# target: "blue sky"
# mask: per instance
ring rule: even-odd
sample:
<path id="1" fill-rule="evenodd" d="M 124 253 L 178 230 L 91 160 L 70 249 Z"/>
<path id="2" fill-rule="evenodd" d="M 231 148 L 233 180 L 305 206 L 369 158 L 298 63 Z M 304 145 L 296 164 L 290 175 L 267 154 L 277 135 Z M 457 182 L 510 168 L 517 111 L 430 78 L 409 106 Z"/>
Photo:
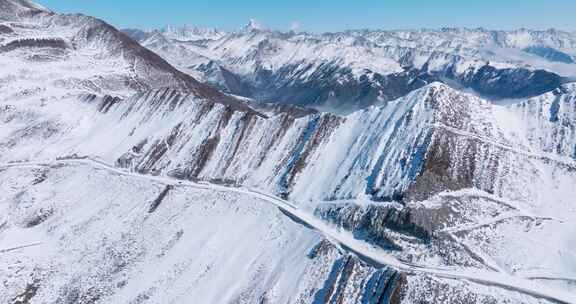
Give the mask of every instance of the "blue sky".
<path id="1" fill-rule="evenodd" d="M 555 28 L 569 30 L 576 30 L 576 0 L 289 0 L 204 0 L 200 1 L 188 0 L 54 0 L 39 0 L 38 2 L 58 12 L 80 12 L 101 18 L 118 27 L 158 28 L 169 24 L 173 25 L 190 24 L 228 29 L 239 28 L 252 18 L 271 28 L 287 30 L 293 27 L 309 31 L 334 31 L 364 28 L 374 29 L 435 28 L 450 26 L 481 27 L 493 29 L 512 29 L 522 27 L 540 29 Z"/>

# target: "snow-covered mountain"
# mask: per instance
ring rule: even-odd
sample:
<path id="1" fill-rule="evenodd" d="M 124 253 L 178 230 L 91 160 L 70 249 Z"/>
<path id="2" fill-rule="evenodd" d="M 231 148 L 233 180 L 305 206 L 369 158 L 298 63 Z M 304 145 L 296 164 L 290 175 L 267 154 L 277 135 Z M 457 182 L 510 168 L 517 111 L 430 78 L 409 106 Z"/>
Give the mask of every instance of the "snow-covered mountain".
<path id="1" fill-rule="evenodd" d="M 82 15 L 60 15 L 27 1 L 0 0 L 0 7 L 13 13 L 1 18 L 0 51 L 0 117 L 0 303 L 570 303 L 576 303 L 576 204 L 576 175 L 575 84 L 566 83 L 558 68 L 571 71 L 570 34 L 558 32 L 458 30 L 377 32 L 356 31 L 334 34 L 278 33 L 254 24 L 233 33 L 189 28 L 128 32 L 168 61 L 166 61 L 102 21 Z M 303 100 L 275 99 L 280 103 L 258 103 L 253 100 L 272 92 L 281 84 Z M 464 86 L 486 95 L 494 89 L 503 97 L 518 97 L 513 104 L 498 103 L 460 89 Z M 250 98 L 228 95 L 195 80 L 188 72 L 229 90 L 232 83 Z M 503 52 L 524 52 L 531 60 L 485 61 Z M 319 88 L 330 92 L 330 101 L 302 102 Z M 378 98 L 369 98 L 353 81 L 368 82 Z M 293 105 L 311 105 L 350 113 L 339 115 Z M 331 94 L 336 84 L 349 96 Z M 498 45 L 487 52 L 481 50 L 487 41 Z"/>
<path id="2" fill-rule="evenodd" d="M 521 98 L 535 96 L 553 90 L 576 75 L 575 55 L 576 34 L 554 30 L 544 31 L 519 30 L 515 31 L 492 31 L 481 29 L 453 29 L 406 31 L 354 31 L 318 34 L 273 31 L 249 25 L 238 31 L 204 36 L 186 40 L 172 38 L 159 31 L 146 35 L 134 30 L 127 32 L 142 43 L 188 73 L 196 75 L 228 92 L 262 101 L 286 103 L 344 112 L 348 112 L 380 102 L 393 100 L 434 81 L 440 81 L 458 88 L 466 88 L 490 99 Z"/>
<path id="3" fill-rule="evenodd" d="M 31 98 L 48 99 L 74 94 L 84 94 L 88 92 L 101 95 L 106 94 L 125 97 L 140 91 L 165 87 L 170 87 L 210 99 L 227 100 L 232 99 L 175 68 L 159 56 L 147 49 L 105 22 L 95 18 L 79 14 L 57 14 L 24 0 L 20 1 L 1 0 L 2 13 L 0 20 L 0 84 L 2 88 L 0 98 L 5 99 Z"/>
<path id="4" fill-rule="evenodd" d="M 168 26 L 160 30 L 161 33 L 168 38 L 183 41 L 191 41 L 207 39 L 217 39 L 226 34 L 218 29 L 209 28 L 205 28 L 192 26 Z"/>
<path id="5" fill-rule="evenodd" d="M 48 9 L 38 4 L 31 1 L 25 0 L 2 0 L 0 3 L 0 17 L 4 20 L 17 20 L 24 16 L 31 16 L 37 14 L 47 13 L 50 12 Z"/>
<path id="6" fill-rule="evenodd" d="M 2 159 L 4 166 L 3 242 L 14 258 L 23 256 L 19 247 L 44 243 L 52 245 L 55 257 L 27 257 L 25 276 L 11 277 L 8 300 L 31 287 L 44 301 L 57 302 L 64 297 L 91 297 L 120 303 L 144 297 L 182 301 L 199 292 L 206 303 L 227 289 L 223 302 L 234 302 L 239 296 L 249 302 L 265 299 L 312 302 L 318 297 L 358 302 L 367 297 L 370 281 L 384 275 L 376 269 L 396 269 L 385 276 L 401 276 L 402 283 L 373 291 L 390 295 L 386 288 L 396 288 L 394 299 L 410 304 L 424 297 L 435 303 L 443 298 L 446 303 L 471 294 L 480 301 L 538 302 L 548 298 L 572 303 L 574 267 L 573 235 L 576 212 L 573 204 L 576 161 L 550 150 L 522 127 L 529 121 L 545 121 L 547 112 L 524 111 L 520 105 L 509 107 L 498 106 L 440 84 L 431 84 L 387 105 L 371 108 L 342 117 L 324 113 L 296 114 L 284 110 L 246 111 L 193 98 L 168 89 L 140 94 L 122 101 L 88 95 L 81 100 L 70 99 L 35 107 L 13 103 L 2 114 Z M 232 240 L 213 231 L 241 230 L 253 237 L 236 246 L 247 249 L 236 259 L 224 253 Z M 219 272 L 244 265 L 250 256 L 261 256 L 233 286 L 228 285 Z M 121 258 L 104 270 L 97 265 L 108 262 L 108 253 L 86 247 L 89 238 Z M 89 193 L 98 190 L 119 177 L 123 183 L 106 192 L 110 199 Z M 282 231 L 287 239 L 260 239 L 253 231 Z M 146 265 L 165 265 L 143 283 Z M 206 261 L 184 260 L 183 249 L 202 255 Z M 244 222 L 255 228 L 223 227 L 218 222 Z M 256 215 L 241 208 L 272 211 L 280 204 L 281 212 Z M 89 206 L 99 206 L 83 219 L 71 218 Z M 105 238 L 96 235 L 99 226 L 109 224 L 114 221 Z M 53 266 L 76 260 L 84 266 L 70 269 Z M 164 241 L 150 241 L 157 229 L 167 234 Z M 80 204 L 67 196 L 87 196 L 94 200 Z M 69 186 L 73 180 L 90 180 L 91 186 Z M 155 221 L 181 217 L 182 223 L 169 220 L 170 229 Z M 558 113 L 569 115 L 569 103 L 561 102 Z M 207 219 L 182 215 L 195 212 L 200 207 Z M 541 134 L 562 126 L 554 119 Z M 290 247 L 277 253 L 277 240 Z M 320 245 L 325 254 L 309 259 Z M 101 275 L 87 277 L 91 269 L 101 269 Z M 138 190 L 138 186 L 156 190 L 156 195 Z M 263 218 L 283 219 L 273 224 L 262 222 Z M 225 197 L 205 196 L 219 190 Z M 115 219 L 114 214 L 129 214 L 129 218 Z M 547 96 L 536 98 L 546 108 Z M 235 208 L 227 203 L 248 201 Z M 75 286 L 76 277 L 89 281 Z M 197 245 L 209 241 L 211 250 Z M 192 282 L 181 281 L 188 277 L 199 277 Z M 558 142 L 573 140 L 567 135 Z M 304 239 L 294 242 L 296 234 Z M 541 241 L 550 244 L 544 250 Z M 124 207 L 123 201 L 135 202 Z"/>

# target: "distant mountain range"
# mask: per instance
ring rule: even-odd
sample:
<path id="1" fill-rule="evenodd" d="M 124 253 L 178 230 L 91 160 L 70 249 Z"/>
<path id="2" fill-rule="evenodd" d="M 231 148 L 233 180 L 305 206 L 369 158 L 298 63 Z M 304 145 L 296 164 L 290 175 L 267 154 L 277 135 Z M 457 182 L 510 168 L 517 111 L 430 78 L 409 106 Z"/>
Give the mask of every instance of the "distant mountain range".
<path id="1" fill-rule="evenodd" d="M 237 31 L 225 32 L 188 26 L 179 28 L 172 27 L 152 31 L 124 30 L 127 34 L 164 58 L 180 69 L 229 93 L 248 97 L 260 102 L 271 102 L 304 106 L 345 113 L 395 99 L 437 80 L 455 88 L 469 90 L 491 100 L 531 97 L 554 90 L 564 83 L 571 81 L 576 74 L 575 56 L 576 34 L 554 30 L 542 31 L 521 30 L 515 31 L 492 31 L 481 29 L 457 29 L 398 31 L 353 31 L 317 34 L 298 32 L 279 32 L 249 25 Z"/>

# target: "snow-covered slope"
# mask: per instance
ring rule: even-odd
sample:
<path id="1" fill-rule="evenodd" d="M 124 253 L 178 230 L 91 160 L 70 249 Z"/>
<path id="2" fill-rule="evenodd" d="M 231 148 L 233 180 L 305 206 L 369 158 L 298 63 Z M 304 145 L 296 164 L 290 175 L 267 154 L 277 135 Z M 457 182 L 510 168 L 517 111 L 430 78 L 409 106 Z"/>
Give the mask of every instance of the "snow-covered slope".
<path id="1" fill-rule="evenodd" d="M 75 154 L 97 156 L 135 171 L 167 174 L 184 178 L 198 178 L 253 185 L 283 195 L 319 199 L 339 199 L 358 198 L 365 195 L 373 199 L 423 199 L 448 187 L 452 190 L 474 187 L 490 192 L 517 197 L 531 197 L 530 193 L 520 187 L 512 195 L 509 183 L 518 183 L 518 175 L 530 182 L 530 170 L 526 162 L 516 163 L 516 158 L 571 165 L 571 159 L 549 154 L 546 150 L 536 150 L 523 132 L 521 118 L 514 120 L 513 111 L 489 103 L 471 95 L 460 93 L 444 85 L 433 84 L 383 106 L 373 107 L 342 117 L 326 113 L 318 113 L 299 117 L 290 112 L 264 113 L 217 104 L 167 89 L 137 95 L 125 100 L 85 96 L 82 103 L 74 99 L 46 104 L 41 117 L 19 110 L 15 103 L 1 114 L 6 123 L 5 135 L 9 141 L 17 141 L 22 152 L 17 154 L 3 153 L 2 160 L 31 159 Z M 54 133 L 66 132 L 62 135 L 47 134 L 45 141 L 54 143 L 45 148 L 35 141 L 44 136 L 44 129 L 26 131 L 30 136 L 22 137 L 18 129 L 24 124 L 28 129 L 41 119 L 53 125 Z M 63 136 L 69 144 L 59 142 Z M 435 181 L 436 176 L 446 179 Z"/>
<path id="2" fill-rule="evenodd" d="M 38 4 L 31 1 L 25 0 L 2 0 L 0 3 L 0 19 L 10 21 L 17 20 L 24 16 L 30 16 L 38 14 L 51 13 L 48 9 Z"/>
<path id="3" fill-rule="evenodd" d="M 232 99 L 212 88 L 197 81 L 193 77 L 179 71 L 157 55 L 106 23 L 98 19 L 80 14 L 57 14 L 25 1 L 3 0 L 0 4 L 5 15 L 0 15 L 0 85 L 1 89 L 0 98 L 12 100 L 30 98 L 49 100 L 69 95 L 92 93 L 102 95 L 128 96 L 137 92 L 156 88 L 171 87 L 208 99 L 225 101 Z"/>
<path id="4" fill-rule="evenodd" d="M 249 98 L 233 97 L 200 83 L 102 21 L 82 15 L 59 15 L 27 1 L 0 1 L 0 134 L 0 303 L 58 303 L 576 303 L 576 204 L 576 143 L 574 115 L 576 87 L 557 76 L 572 69 L 572 34 L 560 32 L 459 30 L 423 31 L 355 31 L 331 34 L 279 33 L 253 23 L 235 33 L 189 28 L 130 33 L 179 68 Z M 506 106 L 454 89 L 465 87 L 495 97 L 528 97 Z M 306 105 L 352 113 L 337 115 L 281 103 Z M 283 95 L 278 104 L 255 103 Z"/>
<path id="5" fill-rule="evenodd" d="M 523 124 L 522 128 L 525 129 L 530 140 L 541 149 L 545 151 L 576 159 L 576 128 L 575 124 L 576 120 L 576 87 L 573 85 L 566 85 L 554 91 L 528 100 L 514 105 L 513 108 L 521 113 Z"/>
<path id="6" fill-rule="evenodd" d="M 500 274 L 479 273 L 416 267 L 406 263 L 407 274 L 367 258 L 392 262 L 396 260 L 377 250 L 356 251 L 369 248 L 356 240 L 345 241 L 349 247 L 325 239 L 325 232 L 288 216 L 271 205 L 265 195 L 252 196 L 226 187 L 184 183 L 168 179 L 126 173 L 95 163 L 71 160 L 46 164 L 12 164 L 2 168 L 1 196 L 2 220 L 1 241 L 3 289 L 0 298 L 7 303 L 162 303 L 169 302 L 230 303 L 278 302 L 287 303 L 423 303 L 451 302 L 464 297 L 473 297 L 477 302 L 492 301 L 539 303 L 554 301 L 572 302 L 570 294 Z M 339 239 L 346 240 L 345 234 L 337 233 Z"/>
<path id="7" fill-rule="evenodd" d="M 456 273 L 460 276 L 506 278 L 501 281 L 489 281 L 496 285 L 517 280 L 560 297 L 574 291 L 570 282 L 576 273 L 573 234 L 576 215 L 573 202 L 576 164 L 572 158 L 548 151 L 530 136 L 523 126 L 528 117 L 514 107 L 497 106 L 472 95 L 460 93 L 445 85 L 435 83 L 410 93 L 406 97 L 342 117 L 326 113 L 297 114 L 286 110 L 259 112 L 210 102 L 168 89 L 139 94 L 124 100 L 87 95 L 80 100 L 73 98 L 48 103 L 41 107 L 19 103 L 7 105 L 2 113 L 3 129 L 0 142 L 2 161 L 43 161 L 89 156 L 117 166 L 128 172 L 185 180 L 200 181 L 234 187 L 240 186 L 288 199 L 302 211 L 352 233 L 355 239 L 383 249 L 403 264 Z M 438 276 L 425 271 L 425 276 L 410 277 L 401 297 L 407 304 L 425 293 L 418 288 L 432 288 L 426 276 Z M 450 296 L 471 292 L 477 295 L 482 293 L 470 286 L 462 291 L 450 289 Z M 539 243 L 548 241 L 554 249 L 542 250 Z M 347 245 L 343 251 L 358 255 L 358 250 Z M 362 256 L 366 267 L 379 267 Z M 533 295 L 522 292 L 528 299 L 512 301 L 530 302 Z M 497 291 L 508 297 L 514 296 L 505 289 Z"/>
<path id="8" fill-rule="evenodd" d="M 573 61 L 576 38 L 572 33 L 557 31 L 490 31 L 482 29 L 455 29 L 408 31 L 355 31 L 319 34 L 289 32 L 285 33 L 248 26 L 240 31 L 203 36 L 193 36 L 185 40 L 157 31 L 148 33 L 132 31 L 128 33 L 178 67 L 218 86 L 227 91 L 259 100 L 301 105 L 341 112 L 349 112 L 382 101 L 393 100 L 433 81 L 443 81 L 453 86 L 469 88 L 484 96 L 496 99 L 535 96 L 557 88 L 565 77 L 571 78 L 576 75 L 576 66 Z M 165 36 L 160 44 L 157 35 Z"/>
<path id="9" fill-rule="evenodd" d="M 2 229 L 0 233 L 0 275 L 4 283 L 0 289 L 0 300 L 4 303 L 190 303 L 263 303 L 312 303 L 316 299 L 338 299 L 354 302 L 376 298 L 387 299 L 398 297 L 399 273 L 391 269 L 380 270 L 361 264 L 358 259 L 341 253 L 332 245 L 321 242 L 321 235 L 292 221 L 272 205 L 247 195 L 213 191 L 112 173 L 89 166 L 77 164 L 58 168 L 50 166 L 36 166 L 2 169 L 0 187 L 3 193 L 0 204 Z M 366 285 L 381 280 L 382 285 L 374 288 Z M 343 277 L 335 281 L 340 272 Z"/>
<path id="10" fill-rule="evenodd" d="M 462 139 L 468 144 L 468 135 L 491 138 L 503 145 L 511 145 L 492 120 L 490 104 L 470 95 L 463 95 L 441 84 L 433 84 L 385 106 L 369 108 L 342 118 L 325 112 L 297 117 L 288 112 L 262 113 L 240 110 L 209 102 L 168 89 L 135 95 L 127 100 L 117 100 L 86 96 L 83 104 L 73 99 L 45 105 L 46 112 L 56 116 L 54 133 L 67 132 L 57 137 L 48 134 L 46 140 L 56 140 L 46 149 L 37 145 L 38 133 L 24 138 L 18 133 L 5 132 L 10 141 L 19 141 L 17 148 L 31 147 L 18 154 L 18 158 L 35 159 L 40 156 L 55 157 L 74 154 L 99 156 L 110 162 L 141 172 L 160 172 L 185 178 L 200 178 L 255 185 L 288 196 L 292 191 L 305 198 L 336 199 L 356 198 L 363 195 L 379 199 L 389 199 L 405 193 L 425 165 L 425 155 L 439 144 L 449 132 L 462 134 Z M 37 119 L 26 122 L 28 113 L 20 113 L 16 104 L 4 113 L 7 131 L 13 126 L 29 125 Z M 475 172 L 464 172 L 466 186 L 483 185 L 491 189 L 487 181 L 473 181 Z M 462 161 L 474 162 L 476 156 L 468 153 L 458 156 L 468 158 Z M 62 111 L 62 107 L 77 107 L 67 115 Z M 3 153 L 2 160 L 7 161 L 13 160 L 9 153 Z M 90 119 L 76 115 L 80 111 L 88 112 Z M 70 144 L 56 143 L 63 136 Z M 100 110 L 106 115 L 99 115 L 96 110 Z"/>

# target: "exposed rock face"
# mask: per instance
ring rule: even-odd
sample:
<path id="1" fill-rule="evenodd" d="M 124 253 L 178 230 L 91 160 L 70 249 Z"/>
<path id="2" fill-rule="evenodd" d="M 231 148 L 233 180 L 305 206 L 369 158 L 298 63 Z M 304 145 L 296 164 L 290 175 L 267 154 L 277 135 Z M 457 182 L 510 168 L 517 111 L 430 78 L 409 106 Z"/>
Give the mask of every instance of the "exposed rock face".
<path id="1" fill-rule="evenodd" d="M 319 199 L 330 200 L 353 199 L 366 195 L 375 201 L 423 201 L 442 191 L 475 188 L 500 196 L 527 201 L 536 193 L 515 188 L 520 175 L 529 181 L 535 173 L 532 169 L 541 164 L 554 167 L 557 160 L 530 152 L 531 139 L 514 136 L 516 125 L 511 125 L 515 111 L 493 106 L 473 96 L 459 93 L 443 85 L 435 84 L 385 106 L 373 108 L 344 117 L 323 113 L 311 113 L 280 107 L 266 110 L 263 114 L 246 105 L 212 102 L 168 90 L 139 94 L 126 100 L 86 97 L 86 103 L 95 105 L 103 115 L 95 125 L 103 123 L 117 131 L 112 138 L 106 133 L 94 133 L 91 140 L 95 142 L 103 140 L 115 148 L 111 155 L 103 145 L 100 149 L 111 161 L 131 170 L 144 173 L 165 174 L 181 178 L 209 180 L 258 187 L 295 200 Z M 60 155 L 90 155 L 95 152 L 83 149 L 86 143 L 71 150 L 62 145 Z M 565 147 L 574 147 L 569 138 L 562 138 Z M 568 170 L 573 166 L 568 164 L 563 170 Z"/>
<path id="2" fill-rule="evenodd" d="M 562 80 L 559 75 L 543 70 L 539 70 L 533 71 L 521 68 L 509 69 L 499 69 L 489 65 L 486 65 L 477 70 L 453 77 L 466 87 L 474 89 L 477 92 L 487 97 L 500 98 L 520 98 L 536 96 L 557 89 L 562 84 Z"/>
<path id="3" fill-rule="evenodd" d="M 328 114 L 313 114 L 302 117 L 300 112 L 271 112 L 269 119 L 253 110 L 237 111 L 230 107 L 194 99 L 166 90 L 138 96 L 116 104 L 109 109 L 109 114 L 117 118 L 119 123 L 132 125 L 117 128 L 131 131 L 126 136 L 134 143 L 125 154 L 118 157 L 120 163 L 139 172 L 164 172 L 175 176 L 198 179 L 230 181 L 236 184 L 257 183 L 271 187 L 280 194 L 289 196 L 295 187 L 307 186 L 303 180 L 317 174 L 311 171 L 311 164 L 322 162 L 321 156 L 343 144 L 364 151 L 368 157 L 363 164 L 356 161 L 353 154 L 340 156 L 345 164 L 339 168 L 342 180 L 335 179 L 325 180 L 333 185 L 321 189 L 315 194 L 325 198 L 345 198 L 365 192 L 377 199 L 392 197 L 406 189 L 402 185 L 394 185 L 393 177 L 400 176 L 408 183 L 415 178 L 422 163 L 427 143 L 426 135 L 408 133 L 411 129 L 433 121 L 420 121 L 412 116 L 410 107 L 421 102 L 421 98 L 437 89 L 419 92 L 405 104 L 400 102 L 393 106 L 376 111 L 360 113 L 344 118 Z M 379 146 L 383 140 L 391 141 L 404 140 L 416 140 L 416 145 L 407 147 L 412 155 L 406 155 L 407 163 L 404 169 L 393 176 L 381 176 L 379 169 L 386 156 L 389 162 L 407 152 Z M 171 122 L 163 127 L 167 132 L 156 132 L 153 137 L 142 137 L 144 130 L 139 128 L 154 124 L 157 119 Z M 350 180 L 347 176 L 350 171 L 365 172 L 366 186 L 355 189 L 359 179 Z M 345 134 L 351 131 L 363 133 L 362 129 L 368 126 L 378 129 L 383 131 L 361 135 L 360 140 Z M 363 168 L 371 162 L 371 152 L 381 157 L 373 171 L 367 172 Z M 435 111 L 435 101 L 428 101 L 420 105 L 422 111 Z M 394 133 L 384 129 L 386 125 L 396 125 Z M 398 139 L 398 131 L 411 137 L 404 139 Z M 394 111 L 398 113 L 392 117 L 385 116 Z M 429 133 L 432 129 L 428 126 L 422 131 Z"/>
<path id="4" fill-rule="evenodd" d="M 374 206 L 362 207 L 355 205 L 341 204 L 343 205 L 329 204 L 323 204 L 315 210 L 316 215 L 343 228 L 354 233 L 355 238 L 366 240 L 383 248 L 391 250 L 402 250 L 402 247 L 394 242 L 394 237 L 388 233 L 392 231 L 418 238 L 420 242 L 429 242 L 432 236 L 432 231 L 425 222 L 428 220 L 409 209 L 400 210 L 396 207 L 392 206 Z M 435 220 L 428 219 L 432 222 Z"/>
<path id="5" fill-rule="evenodd" d="M 69 47 L 64 40 L 60 39 L 22 39 L 20 40 L 14 40 L 0 47 L 0 52 L 9 52 L 21 48 L 27 48 L 31 47 L 36 48 L 47 48 L 62 49 L 66 49 Z"/>
<path id="6" fill-rule="evenodd" d="M 574 63 L 574 59 L 569 55 L 563 52 L 557 50 L 553 48 L 544 46 L 531 46 L 523 49 L 523 51 L 542 57 L 549 60 L 553 62 L 569 63 Z"/>
<path id="7" fill-rule="evenodd" d="M 1 24 L 3 25 L 0 25 L 0 34 L 12 34 L 13 32 L 13 31 L 9 26 L 5 25 Z"/>
<path id="8" fill-rule="evenodd" d="M 276 71 L 262 70 L 257 70 L 254 75 L 249 77 L 257 79 L 250 90 L 236 90 L 236 86 L 226 81 L 222 88 L 235 94 L 252 97 L 256 100 L 264 102 L 274 102 L 309 107 L 324 110 L 335 110 L 339 112 L 348 113 L 358 109 L 365 108 L 379 102 L 392 100 L 403 96 L 416 89 L 420 88 L 437 79 L 429 74 L 413 69 L 387 75 L 372 73 L 356 77 L 350 68 L 340 66 L 337 62 L 328 62 L 316 66 L 312 64 L 307 65 L 303 63 L 285 66 Z M 304 79 L 297 76 L 305 74 L 310 74 Z"/>
<path id="9" fill-rule="evenodd" d="M 399 303 L 402 289 L 405 287 L 405 274 L 387 268 L 375 271 L 370 271 L 366 264 L 351 256 L 347 256 L 342 258 L 335 260 L 331 267 L 329 274 L 323 284 L 322 288 L 315 291 L 312 303 L 342 303 L 350 300 L 346 290 L 358 284 L 359 276 L 363 277 L 359 294 L 355 295 L 355 301 L 363 303 Z M 333 246 L 326 241 L 322 241 L 316 245 L 310 253 L 309 257 L 315 259 L 327 255 L 335 250 Z"/>
<path id="10" fill-rule="evenodd" d="M 172 185 L 167 185 L 158 196 L 152 203 L 149 208 L 148 213 L 152 213 L 156 211 L 162 202 L 166 197 L 170 191 L 171 189 L 172 191 L 173 187 Z"/>

